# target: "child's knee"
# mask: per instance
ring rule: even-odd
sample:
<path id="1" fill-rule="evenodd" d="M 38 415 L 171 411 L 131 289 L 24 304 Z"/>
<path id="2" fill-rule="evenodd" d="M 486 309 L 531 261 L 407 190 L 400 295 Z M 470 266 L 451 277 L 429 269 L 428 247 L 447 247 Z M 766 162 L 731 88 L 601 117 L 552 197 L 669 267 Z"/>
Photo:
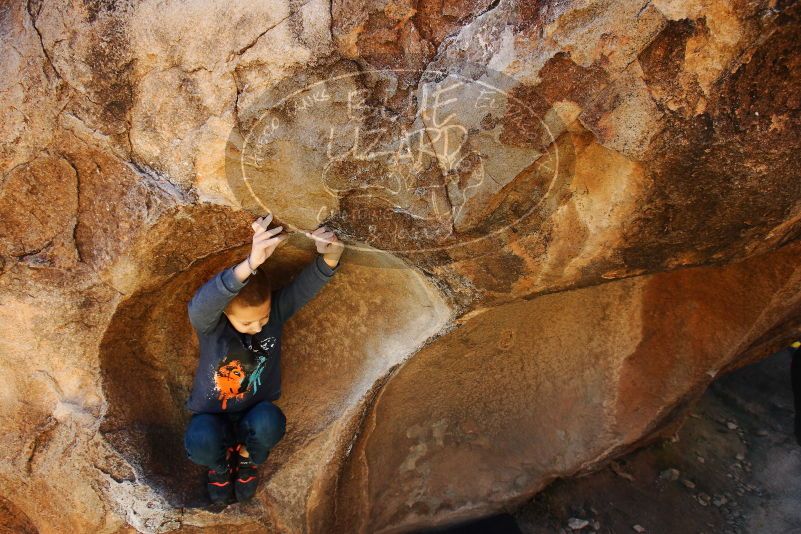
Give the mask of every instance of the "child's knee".
<path id="1" fill-rule="evenodd" d="M 219 439 L 210 432 L 200 428 L 196 429 L 189 429 L 184 436 L 184 445 L 187 452 L 195 453 L 195 454 L 204 452 L 202 451 L 214 450 L 220 446 Z"/>
<path id="2" fill-rule="evenodd" d="M 266 403 L 259 406 L 258 410 L 249 422 L 251 435 L 256 435 L 262 437 L 270 437 L 276 441 L 282 437 L 286 431 L 286 419 L 285 415 L 279 407 L 271 403 Z"/>
<path id="3" fill-rule="evenodd" d="M 224 436 L 220 433 L 215 425 L 208 423 L 212 422 L 199 415 L 192 419 L 184 434 L 184 446 L 187 454 L 194 460 L 203 463 L 199 460 L 207 460 L 215 457 L 220 449 L 224 447 Z"/>
<path id="4" fill-rule="evenodd" d="M 282 410 L 276 405 L 271 403 L 262 420 L 265 425 L 282 435 L 286 432 L 286 417 Z"/>

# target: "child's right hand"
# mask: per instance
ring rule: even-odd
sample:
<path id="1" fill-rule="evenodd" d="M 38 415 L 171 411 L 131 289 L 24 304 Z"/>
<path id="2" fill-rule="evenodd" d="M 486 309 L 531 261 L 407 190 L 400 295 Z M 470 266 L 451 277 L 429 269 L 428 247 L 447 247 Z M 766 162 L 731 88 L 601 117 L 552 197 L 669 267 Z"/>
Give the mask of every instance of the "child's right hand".
<path id="1" fill-rule="evenodd" d="M 271 229 L 266 229 L 274 217 L 271 213 L 263 217 L 259 218 L 251 224 L 254 232 L 251 251 L 249 256 L 251 265 L 254 269 L 264 263 L 272 254 L 279 245 L 289 237 L 288 234 L 280 234 L 284 226 L 278 226 Z"/>

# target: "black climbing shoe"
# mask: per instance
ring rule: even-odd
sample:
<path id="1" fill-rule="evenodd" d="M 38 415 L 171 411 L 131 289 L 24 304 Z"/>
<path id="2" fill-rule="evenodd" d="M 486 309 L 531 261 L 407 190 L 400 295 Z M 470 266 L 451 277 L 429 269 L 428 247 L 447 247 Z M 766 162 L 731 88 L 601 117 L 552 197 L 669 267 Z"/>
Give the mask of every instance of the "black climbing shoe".
<path id="1" fill-rule="evenodd" d="M 256 491 L 259 479 L 256 465 L 249 456 L 247 458 L 237 454 L 238 458 L 238 463 L 235 469 L 235 494 L 238 501 L 243 502 L 252 499 Z M 236 447 L 237 452 L 241 448 L 241 444 Z"/>
<path id="2" fill-rule="evenodd" d="M 209 497 L 213 503 L 225 503 L 232 500 L 234 496 L 234 491 L 232 481 L 232 477 L 234 469 L 233 460 L 234 447 L 228 447 L 226 453 L 226 463 L 225 470 L 215 469 L 209 469 L 207 476 L 207 489 Z"/>

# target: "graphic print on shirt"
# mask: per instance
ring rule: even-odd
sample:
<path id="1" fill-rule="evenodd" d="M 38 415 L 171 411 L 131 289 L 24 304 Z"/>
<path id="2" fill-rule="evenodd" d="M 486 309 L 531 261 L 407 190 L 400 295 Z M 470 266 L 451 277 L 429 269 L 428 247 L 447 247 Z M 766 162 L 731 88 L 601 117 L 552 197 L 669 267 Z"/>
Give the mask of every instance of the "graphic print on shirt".
<path id="1" fill-rule="evenodd" d="M 219 366 L 215 373 L 214 382 L 222 410 L 227 409 L 228 400 L 237 398 L 242 400 L 249 394 L 255 394 L 261 384 L 261 375 L 266 366 L 269 355 L 255 350 L 251 346 L 247 346 L 254 352 L 253 361 L 246 362 L 235 355 L 228 355 Z M 273 337 L 267 337 L 259 342 L 259 346 L 266 351 L 273 348 L 277 340 Z"/>
<path id="2" fill-rule="evenodd" d="M 270 349 L 274 348 L 275 344 L 277 340 L 275 337 L 270 336 L 261 340 L 259 343 L 260 346 L 263 351 L 270 351 Z"/>
<path id="3" fill-rule="evenodd" d="M 256 349 L 257 357 L 257 364 L 255 368 L 248 378 L 248 390 L 252 386 L 254 394 L 258 391 L 258 388 L 261 384 L 261 375 L 266 365 L 267 359 L 266 355 Z M 262 351 L 267 352 L 274 348 L 277 340 L 275 337 L 269 336 L 259 341 L 258 344 Z M 250 349 L 253 350 L 251 345 Z"/>
<path id="4" fill-rule="evenodd" d="M 218 398 L 221 402 L 222 409 L 226 410 L 228 400 L 234 398 L 242 398 L 246 395 L 242 387 L 246 377 L 246 373 L 240 360 L 236 359 L 229 361 L 227 356 L 223 362 L 217 370 L 214 377 L 215 388 L 219 393 Z"/>
<path id="5" fill-rule="evenodd" d="M 254 394 L 258 391 L 258 388 L 261 384 L 261 375 L 263 370 L 266 365 L 267 359 L 265 356 L 260 354 L 257 357 L 258 362 L 255 368 L 248 377 L 248 385 L 247 389 L 250 391 L 251 387 Z"/>

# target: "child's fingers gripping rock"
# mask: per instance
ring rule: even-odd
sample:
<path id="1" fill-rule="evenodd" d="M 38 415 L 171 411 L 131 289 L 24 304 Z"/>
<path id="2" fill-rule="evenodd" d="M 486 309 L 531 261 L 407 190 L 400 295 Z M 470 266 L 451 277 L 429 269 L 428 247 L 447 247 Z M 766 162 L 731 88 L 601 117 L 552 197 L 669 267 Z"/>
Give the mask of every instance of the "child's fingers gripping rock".
<path id="1" fill-rule="evenodd" d="M 254 234 L 250 258 L 252 267 L 255 267 L 265 262 L 272 254 L 277 246 L 282 242 L 288 238 L 288 234 L 280 234 L 284 226 L 279 226 L 274 228 L 265 230 Z"/>
<path id="2" fill-rule="evenodd" d="M 318 253 L 328 253 L 337 252 L 344 248 L 344 244 L 339 240 L 334 231 L 330 230 L 326 226 L 322 226 L 311 232 L 305 232 L 306 236 L 314 240 Z"/>
<path id="3" fill-rule="evenodd" d="M 272 212 L 264 216 L 260 217 L 251 224 L 252 228 L 256 234 L 258 234 L 266 230 L 273 218 Z"/>

